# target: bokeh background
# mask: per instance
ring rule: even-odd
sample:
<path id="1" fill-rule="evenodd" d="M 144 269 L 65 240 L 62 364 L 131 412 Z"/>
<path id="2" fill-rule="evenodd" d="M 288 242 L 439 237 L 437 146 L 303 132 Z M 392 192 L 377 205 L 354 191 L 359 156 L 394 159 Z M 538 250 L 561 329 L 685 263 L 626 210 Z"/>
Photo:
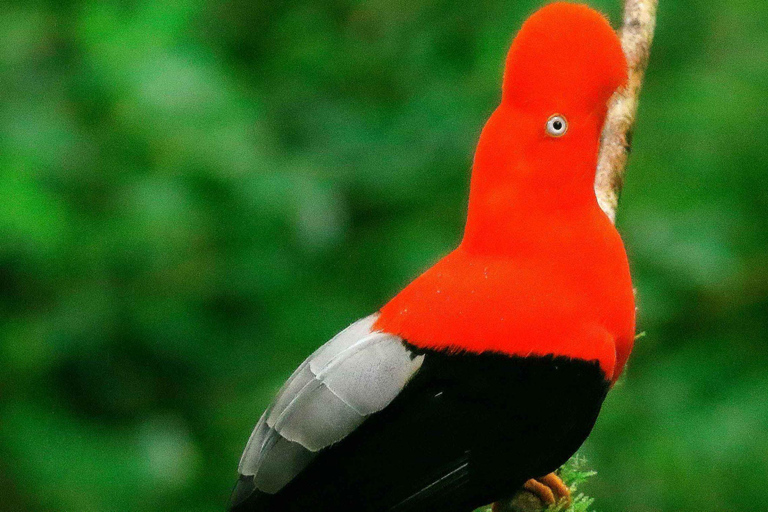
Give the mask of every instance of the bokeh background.
<path id="1" fill-rule="evenodd" d="M 370 312 L 457 243 L 461 235 L 472 152 L 481 127 L 498 100 L 503 58 L 514 31 L 541 1 L 366 0 L 226 1 L 3 1 L 0 14 L 0 511 L 222 511 L 242 448 L 263 407 L 296 364 L 339 329 Z M 762 510 L 768 502 L 768 187 L 766 109 L 768 83 L 768 9 L 764 1 L 661 0 L 657 33 L 618 222 L 629 251 L 639 296 L 639 329 L 644 331 L 625 378 L 610 395 L 594 433 L 582 451 L 598 474 L 583 487 L 601 512 Z M 620 0 L 593 0 L 617 24 Z"/>

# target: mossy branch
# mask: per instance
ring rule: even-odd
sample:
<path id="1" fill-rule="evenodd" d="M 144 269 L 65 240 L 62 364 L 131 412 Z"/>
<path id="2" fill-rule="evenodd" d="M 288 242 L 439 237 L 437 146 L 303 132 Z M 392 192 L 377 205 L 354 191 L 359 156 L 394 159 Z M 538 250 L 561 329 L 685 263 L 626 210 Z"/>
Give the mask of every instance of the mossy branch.
<path id="1" fill-rule="evenodd" d="M 497 510 L 501 512 L 530 512 L 534 511 L 555 512 L 589 512 L 594 500 L 579 492 L 577 487 L 597 473 L 586 469 L 586 460 L 578 455 L 574 455 L 558 472 L 562 480 L 570 488 L 572 499 L 570 504 L 560 503 L 546 507 L 536 496 L 526 491 L 519 492 L 510 500 L 500 505 Z M 491 507 L 489 506 L 477 512 L 491 512 Z"/>
<path id="2" fill-rule="evenodd" d="M 622 46 L 628 61 L 628 82 L 626 87 L 616 93 L 611 101 L 601 139 L 601 144 L 595 183 L 595 192 L 600 206 L 614 223 L 632 140 L 632 131 L 634 126 L 642 83 L 649 59 L 655 24 L 658 0 L 625 0 L 623 22 L 620 32 Z M 587 512 L 593 500 L 576 491 L 576 486 L 594 473 L 587 471 L 583 468 L 583 459 L 575 457 L 560 469 L 560 476 L 571 489 L 573 496 L 571 506 L 557 505 L 546 508 L 546 512 Z M 500 504 L 500 510 L 512 512 L 539 512 L 545 509 L 545 504 L 529 491 L 521 490 L 512 499 Z"/>

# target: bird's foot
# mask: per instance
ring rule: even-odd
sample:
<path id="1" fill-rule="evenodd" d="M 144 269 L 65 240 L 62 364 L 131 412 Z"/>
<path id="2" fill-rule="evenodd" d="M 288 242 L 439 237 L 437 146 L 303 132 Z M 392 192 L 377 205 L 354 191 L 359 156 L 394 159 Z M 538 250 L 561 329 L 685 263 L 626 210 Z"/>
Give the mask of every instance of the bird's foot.
<path id="1" fill-rule="evenodd" d="M 569 505 L 571 500 L 570 491 L 567 485 L 561 480 L 559 476 L 554 473 L 551 473 L 545 476 L 535 479 L 530 479 L 524 484 L 523 488 L 537 496 L 545 504 L 550 505 L 558 503 L 564 499 Z"/>
<path id="2" fill-rule="evenodd" d="M 571 502 L 570 488 L 554 473 L 551 473 L 543 477 L 528 480 L 521 489 L 528 492 L 519 493 L 511 502 L 498 502 L 493 504 L 492 508 L 492 512 L 504 512 L 512 510 L 533 510 L 540 509 L 541 505 L 546 506 L 552 505 L 564 501 L 569 506 Z M 519 499 L 524 497 L 529 495 L 529 499 Z M 537 502 L 541 504 L 538 506 L 534 505 Z"/>

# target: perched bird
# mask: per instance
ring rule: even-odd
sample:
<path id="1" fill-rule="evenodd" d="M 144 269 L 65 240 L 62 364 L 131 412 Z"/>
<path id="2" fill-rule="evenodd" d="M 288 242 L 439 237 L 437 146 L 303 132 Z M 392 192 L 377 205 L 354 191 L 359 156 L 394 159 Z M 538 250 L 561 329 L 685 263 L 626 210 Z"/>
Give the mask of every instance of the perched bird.
<path id="1" fill-rule="evenodd" d="M 621 238 L 597 203 L 593 187 L 601 131 L 610 96 L 627 81 L 627 64 L 617 35 L 601 14 L 583 5 L 559 2 L 542 7 L 523 24 L 507 55 L 500 103 L 482 130 L 473 163 L 466 228 L 460 245 L 400 292 L 378 312 L 352 324 L 309 357 L 289 379 L 256 426 L 242 456 L 231 510 L 264 512 L 415 511 L 464 512 L 503 499 L 524 486 L 545 497 L 568 494 L 553 472 L 575 452 L 591 431 L 607 392 L 622 372 L 634 341 L 635 307 L 628 262 Z"/>

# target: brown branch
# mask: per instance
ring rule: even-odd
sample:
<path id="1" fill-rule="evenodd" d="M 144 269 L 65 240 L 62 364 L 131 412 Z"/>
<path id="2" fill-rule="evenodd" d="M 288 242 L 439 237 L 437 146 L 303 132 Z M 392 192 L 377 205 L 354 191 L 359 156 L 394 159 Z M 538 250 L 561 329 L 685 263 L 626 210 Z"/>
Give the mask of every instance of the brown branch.
<path id="1" fill-rule="evenodd" d="M 595 186 L 595 190 L 599 204 L 612 221 L 615 221 L 616 210 L 626 168 L 627 160 L 631 147 L 632 135 L 642 83 L 649 58 L 655 25 L 656 13 L 658 0 L 625 0 L 623 25 L 620 32 L 622 44 L 628 63 L 629 74 L 627 87 L 616 93 L 611 102 L 602 135 Z"/>
<path id="2" fill-rule="evenodd" d="M 595 192 L 600 206 L 614 223 L 628 157 L 631 148 L 632 132 L 637 111 L 639 97 L 646 68 L 648 63 L 655 25 L 658 0 L 624 0 L 624 15 L 622 28 L 620 32 L 622 44 L 628 63 L 628 85 L 612 97 L 602 135 L 595 185 Z M 536 496 L 525 490 L 521 490 L 510 500 L 498 503 L 494 510 L 501 512 L 539 512 L 547 507 Z"/>

